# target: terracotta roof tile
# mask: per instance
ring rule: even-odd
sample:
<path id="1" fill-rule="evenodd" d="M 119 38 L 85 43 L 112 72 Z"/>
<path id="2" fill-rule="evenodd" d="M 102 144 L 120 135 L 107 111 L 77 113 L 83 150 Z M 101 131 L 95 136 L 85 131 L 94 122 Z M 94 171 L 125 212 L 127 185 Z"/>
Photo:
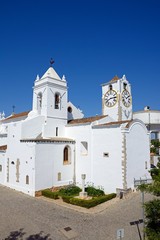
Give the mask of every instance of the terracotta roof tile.
<path id="1" fill-rule="evenodd" d="M 101 116 L 97 116 L 85 118 L 77 119 L 70 120 L 69 119 L 68 124 L 81 124 L 95 122 L 93 121 L 99 120 L 107 116 L 105 115 Z"/>
<path id="2" fill-rule="evenodd" d="M 111 122 L 103 124 L 97 125 L 100 126 L 107 126 L 114 125 L 118 125 L 122 124 L 127 123 L 126 127 L 128 128 L 130 123 L 133 121 L 131 120 L 122 120 L 124 121 L 119 121 Z"/>
<path id="3" fill-rule="evenodd" d="M 7 149 L 7 145 L 4 145 L 0 146 L 0 151 L 5 151 Z"/>
<path id="4" fill-rule="evenodd" d="M 118 80 L 119 78 L 117 75 L 113 77 L 114 78 L 110 80 L 110 82 L 114 82 Z"/>
<path id="5" fill-rule="evenodd" d="M 9 117 L 4 119 L 4 120 L 8 120 L 18 118 L 23 117 L 28 115 L 29 111 L 25 111 L 27 112 L 22 112 L 17 114 L 13 114 L 13 115 Z"/>

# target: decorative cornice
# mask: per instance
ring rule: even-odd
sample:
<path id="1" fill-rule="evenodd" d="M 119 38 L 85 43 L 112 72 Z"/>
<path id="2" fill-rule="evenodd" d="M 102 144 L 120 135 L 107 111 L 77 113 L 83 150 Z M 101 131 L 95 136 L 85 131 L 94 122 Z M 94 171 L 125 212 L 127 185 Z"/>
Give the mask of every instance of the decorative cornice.
<path id="1" fill-rule="evenodd" d="M 54 137 L 56 138 L 42 138 L 28 139 L 21 139 L 20 142 L 28 142 L 43 143 L 45 142 L 50 143 L 73 143 L 74 145 L 75 141 L 76 140 L 65 138 L 60 138 Z"/>

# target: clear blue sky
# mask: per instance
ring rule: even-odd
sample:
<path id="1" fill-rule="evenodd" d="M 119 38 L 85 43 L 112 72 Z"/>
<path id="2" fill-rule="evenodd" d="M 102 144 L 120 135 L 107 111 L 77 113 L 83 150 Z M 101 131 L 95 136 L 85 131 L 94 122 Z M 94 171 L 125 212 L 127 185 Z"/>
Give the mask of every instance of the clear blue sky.
<path id="1" fill-rule="evenodd" d="M 101 83 L 107 82 L 117 75 L 121 78 L 124 73 L 132 85 L 133 107 L 134 111 L 141 110 L 147 105 L 156 110 L 160 110 L 160 4 L 160 0 L 49 0 L 4 0 L 0 2 L 0 87 L 0 113 L 4 110 L 7 116 L 12 112 L 12 105 L 16 105 L 15 112 L 20 112 L 30 110 L 32 106 L 32 87 L 37 74 L 42 76 L 49 67 L 49 61 L 51 57 L 55 60 L 54 68 L 61 77 L 64 73 L 68 82 L 69 92 L 69 99 L 72 103 L 81 108 L 86 116 L 93 116 L 96 114 L 101 114 Z"/>

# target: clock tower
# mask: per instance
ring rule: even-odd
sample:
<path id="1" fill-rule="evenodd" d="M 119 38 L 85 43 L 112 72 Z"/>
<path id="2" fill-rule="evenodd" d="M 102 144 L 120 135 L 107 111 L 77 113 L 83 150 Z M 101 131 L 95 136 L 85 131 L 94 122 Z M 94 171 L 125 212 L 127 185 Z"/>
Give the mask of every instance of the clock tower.
<path id="1" fill-rule="evenodd" d="M 132 103 L 131 90 L 131 86 L 127 79 L 126 78 L 124 74 L 122 78 L 120 78 L 117 76 L 115 76 L 112 80 L 107 83 L 102 84 L 102 114 L 104 115 L 108 115 L 115 121 L 131 120 L 132 118 Z"/>

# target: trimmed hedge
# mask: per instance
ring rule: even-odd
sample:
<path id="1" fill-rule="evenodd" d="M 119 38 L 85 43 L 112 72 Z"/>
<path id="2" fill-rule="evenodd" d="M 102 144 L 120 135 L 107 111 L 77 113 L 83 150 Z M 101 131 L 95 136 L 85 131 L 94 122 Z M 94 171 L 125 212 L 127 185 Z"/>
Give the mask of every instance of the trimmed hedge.
<path id="1" fill-rule="evenodd" d="M 85 190 L 88 194 L 90 196 L 94 196 L 92 197 L 99 196 L 104 196 L 105 195 L 104 191 L 91 186 L 89 186 L 85 188 Z"/>
<path id="2" fill-rule="evenodd" d="M 72 196 L 63 195 L 62 198 L 64 202 L 69 203 L 70 203 L 70 199 L 74 197 Z"/>
<path id="3" fill-rule="evenodd" d="M 58 194 L 58 192 L 52 192 L 51 190 L 47 189 L 43 190 L 42 191 L 42 195 L 49 198 L 55 199 L 59 199 Z"/>
<path id="4" fill-rule="evenodd" d="M 113 198 L 117 197 L 116 196 L 116 195 L 117 194 L 113 193 L 111 194 L 110 194 L 98 197 L 93 198 L 88 200 L 76 198 L 68 196 L 64 196 L 62 197 L 63 201 L 71 204 L 76 205 L 87 208 L 91 208 L 92 207 L 97 206 L 97 205 L 112 199 Z"/>
<path id="5" fill-rule="evenodd" d="M 81 193 L 81 189 L 77 186 L 75 186 L 71 185 L 73 186 L 68 186 L 59 190 L 59 195 L 62 196 L 74 196 L 79 194 L 80 191 Z"/>

